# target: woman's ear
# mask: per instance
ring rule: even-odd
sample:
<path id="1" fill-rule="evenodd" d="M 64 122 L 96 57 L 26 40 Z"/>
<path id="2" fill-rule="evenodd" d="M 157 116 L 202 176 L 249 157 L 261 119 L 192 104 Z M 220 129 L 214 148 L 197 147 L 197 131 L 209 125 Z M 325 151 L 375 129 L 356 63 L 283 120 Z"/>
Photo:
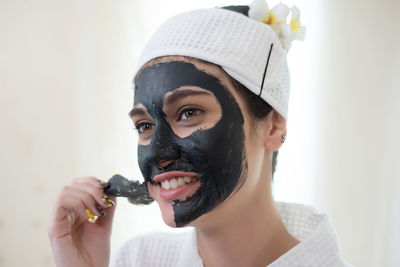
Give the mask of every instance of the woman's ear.
<path id="1" fill-rule="evenodd" d="M 286 121 L 279 113 L 274 110 L 273 109 L 267 117 L 267 120 L 266 129 L 264 137 L 264 147 L 268 150 L 273 151 L 277 151 L 281 146 L 286 136 Z"/>

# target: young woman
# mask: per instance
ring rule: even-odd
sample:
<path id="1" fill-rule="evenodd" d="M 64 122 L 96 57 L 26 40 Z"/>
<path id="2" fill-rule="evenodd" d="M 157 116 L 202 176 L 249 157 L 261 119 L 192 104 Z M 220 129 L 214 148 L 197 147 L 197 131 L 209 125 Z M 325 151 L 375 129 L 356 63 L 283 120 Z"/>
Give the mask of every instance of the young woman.
<path id="1" fill-rule="evenodd" d="M 274 202 L 271 191 L 271 182 L 276 161 L 276 153 L 285 140 L 288 92 L 289 88 L 285 51 L 273 28 L 248 17 L 258 12 L 259 1 L 251 7 L 230 7 L 222 9 L 203 9 L 181 14 L 167 21 L 154 35 L 144 49 L 134 81 L 134 106 L 130 114 L 139 134 L 138 155 L 139 165 L 151 196 L 159 205 L 164 222 L 171 227 L 194 226 L 190 231 L 177 234 L 156 233 L 144 235 L 130 240 L 110 259 L 113 266 L 348 266 L 341 258 L 336 236 L 326 216 L 302 205 Z M 109 243 L 115 200 L 103 192 L 107 184 L 92 177 L 77 179 L 63 189 L 59 196 L 49 234 L 57 266 L 108 266 L 110 260 Z M 94 224 L 86 221 L 95 215 L 100 217 Z"/>

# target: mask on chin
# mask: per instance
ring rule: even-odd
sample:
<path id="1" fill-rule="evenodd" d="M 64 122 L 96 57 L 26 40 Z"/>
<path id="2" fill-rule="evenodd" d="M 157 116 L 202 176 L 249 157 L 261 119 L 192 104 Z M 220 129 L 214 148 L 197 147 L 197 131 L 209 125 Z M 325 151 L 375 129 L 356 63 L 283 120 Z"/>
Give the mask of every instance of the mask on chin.
<path id="1" fill-rule="evenodd" d="M 239 186 L 243 183 L 247 172 L 247 165 L 245 157 L 244 144 L 243 115 L 234 97 L 219 79 L 198 69 L 193 64 L 180 61 L 171 61 L 152 65 L 142 70 L 135 83 L 135 105 L 140 103 L 145 106 L 155 123 L 155 130 L 149 145 L 138 145 L 138 156 L 139 166 L 146 181 L 152 183 L 155 175 L 174 170 L 198 173 L 200 186 L 192 196 L 184 200 L 174 200 L 173 205 L 174 217 L 177 228 L 186 225 L 200 216 L 210 211 L 223 201 Z M 212 128 L 196 130 L 188 136 L 181 138 L 172 130 L 163 111 L 163 102 L 165 94 L 182 86 L 196 86 L 212 92 L 220 104 L 222 115 L 220 119 Z M 168 165 L 161 169 L 158 164 L 163 161 L 173 161 Z"/>

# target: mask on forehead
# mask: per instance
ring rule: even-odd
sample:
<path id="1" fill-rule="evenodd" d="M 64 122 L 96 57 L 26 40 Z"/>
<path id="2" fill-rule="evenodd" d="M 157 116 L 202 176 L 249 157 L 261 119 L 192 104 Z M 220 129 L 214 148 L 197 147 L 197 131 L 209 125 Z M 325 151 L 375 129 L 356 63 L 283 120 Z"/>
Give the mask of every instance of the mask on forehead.
<path id="1" fill-rule="evenodd" d="M 139 166 L 146 181 L 153 183 L 154 175 L 174 170 L 199 173 L 200 186 L 194 194 L 185 200 L 174 200 L 173 204 L 174 218 L 177 227 L 184 226 L 204 214 L 210 211 L 223 201 L 243 182 L 247 172 L 247 164 L 245 159 L 244 142 L 243 117 L 239 106 L 230 92 L 217 78 L 197 69 L 193 64 L 180 61 L 175 61 L 155 64 L 142 70 L 135 83 L 135 95 L 134 104 L 143 104 L 155 122 L 155 130 L 149 145 L 138 145 L 138 156 Z M 183 138 L 176 135 L 169 125 L 163 112 L 163 102 L 165 94 L 182 86 L 195 86 L 200 87 L 213 93 L 220 104 L 222 115 L 220 119 L 211 129 L 200 129 Z M 173 161 L 167 166 L 160 168 L 159 164 L 163 161 Z"/>

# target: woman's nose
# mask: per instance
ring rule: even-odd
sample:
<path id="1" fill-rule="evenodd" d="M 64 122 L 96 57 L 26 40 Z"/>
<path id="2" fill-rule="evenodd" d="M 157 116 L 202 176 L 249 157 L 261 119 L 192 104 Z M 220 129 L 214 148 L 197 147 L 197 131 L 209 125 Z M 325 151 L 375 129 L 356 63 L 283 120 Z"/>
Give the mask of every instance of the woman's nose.
<path id="1" fill-rule="evenodd" d="M 166 121 L 163 119 L 158 121 L 158 126 L 157 124 L 156 130 L 150 144 L 145 148 L 147 153 L 145 153 L 146 163 L 153 167 L 160 169 L 165 168 L 174 161 L 180 158 L 180 148 L 177 142 L 176 137 Z"/>
<path id="2" fill-rule="evenodd" d="M 167 166 L 174 161 L 172 160 L 163 160 L 159 162 L 158 165 L 159 168 L 163 168 Z"/>

